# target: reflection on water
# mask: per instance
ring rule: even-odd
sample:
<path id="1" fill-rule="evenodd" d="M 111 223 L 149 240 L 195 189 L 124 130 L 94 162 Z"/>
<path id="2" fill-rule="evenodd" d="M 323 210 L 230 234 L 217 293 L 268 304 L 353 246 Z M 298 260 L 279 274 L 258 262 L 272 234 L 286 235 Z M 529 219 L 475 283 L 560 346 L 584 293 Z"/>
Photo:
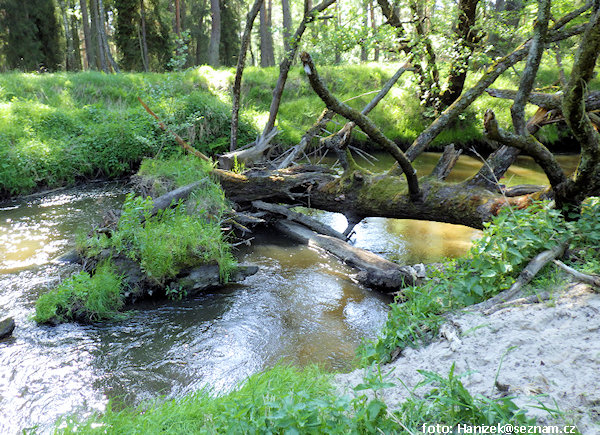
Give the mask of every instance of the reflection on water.
<path id="1" fill-rule="evenodd" d="M 124 319 L 93 326 L 66 324 L 57 327 L 37 326 L 31 319 L 37 297 L 77 270 L 75 266 L 59 264 L 48 261 L 71 249 L 74 232 L 100 220 L 103 208 L 117 206 L 124 190 L 107 187 L 68 191 L 39 199 L 3 205 L 0 214 L 0 253 L 0 318 L 11 315 L 18 325 L 12 338 L 0 344 L 0 433 L 16 433 L 21 429 L 38 425 L 46 432 L 59 416 L 76 412 L 84 414 L 103 409 L 110 397 L 122 403 L 133 404 L 162 395 L 175 396 L 207 386 L 219 391 L 227 390 L 249 376 L 282 360 L 299 365 L 318 363 L 335 370 L 348 370 L 361 338 L 374 336 L 385 320 L 389 300 L 358 285 L 352 280 L 353 272 L 337 262 L 305 247 L 283 240 L 272 240 L 272 234 L 257 234 L 256 246 L 238 252 L 241 261 L 259 264 L 260 272 L 241 283 L 190 300 L 149 302 L 127 312 Z"/>
<path id="2" fill-rule="evenodd" d="M 13 338 L 0 344 L 0 433 L 17 433 L 21 429 L 39 424 L 45 432 L 60 415 L 103 409 L 110 397 L 129 404 L 161 395 L 176 396 L 207 385 L 218 391 L 227 390 L 248 376 L 281 360 L 300 365 L 319 363 L 333 369 L 348 369 L 361 338 L 374 336 L 385 320 L 388 300 L 356 284 L 351 270 L 307 247 L 298 246 L 267 233 L 258 233 L 255 246 L 238 251 L 240 261 L 258 264 L 261 271 L 241 283 L 185 301 L 147 303 L 129 311 L 124 319 L 100 325 L 86 326 L 67 324 L 56 327 L 38 326 L 31 320 L 36 298 L 78 269 L 74 267 L 49 261 L 71 249 L 75 233 L 100 220 L 103 209 L 119 206 L 125 189 L 112 184 L 82 189 L 72 189 L 32 199 L 0 204 L 0 319 L 11 315 L 18 325 Z M 369 217 L 356 227 L 355 244 L 402 263 L 429 262 L 464 254 L 478 231 L 454 225 Z M 519 183 L 543 183 L 537 171 L 525 165 L 512 170 Z M 463 157 L 453 172 L 454 179 L 474 173 L 480 165 L 473 159 Z M 342 231 L 346 225 L 345 218 L 338 214 L 320 213 L 319 218 Z M 426 154 L 418 167 L 421 172 L 430 169 L 438 157 Z"/>

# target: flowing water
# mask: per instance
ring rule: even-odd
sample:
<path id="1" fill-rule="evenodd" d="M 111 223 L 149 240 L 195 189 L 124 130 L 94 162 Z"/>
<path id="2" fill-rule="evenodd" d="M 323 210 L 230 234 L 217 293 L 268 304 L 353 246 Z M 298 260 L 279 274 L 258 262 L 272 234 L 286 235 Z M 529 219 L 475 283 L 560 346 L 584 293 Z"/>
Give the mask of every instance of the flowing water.
<path id="1" fill-rule="evenodd" d="M 108 183 L 50 193 L 0 204 L 0 319 L 11 315 L 17 324 L 13 337 L 0 343 L 0 433 L 16 433 L 25 428 L 37 426 L 41 432 L 48 432 L 59 416 L 75 412 L 83 414 L 103 409 L 110 398 L 131 405 L 160 395 L 177 396 L 206 386 L 225 392 L 251 374 L 271 366 L 281 360 L 300 365 L 319 363 L 336 370 L 350 369 L 357 345 L 364 337 L 374 337 L 385 320 L 389 300 L 357 284 L 353 279 L 354 272 L 331 258 L 267 232 L 258 232 L 252 248 L 243 248 L 237 253 L 240 261 L 259 265 L 261 271 L 244 281 L 190 300 L 145 303 L 128 311 L 124 319 L 97 325 L 64 324 L 56 327 L 38 326 L 31 319 L 37 297 L 77 270 L 76 266 L 55 262 L 54 258 L 72 249 L 76 232 L 87 232 L 92 224 L 101 222 L 103 210 L 119 206 L 127 189 L 123 185 Z M 428 262 L 465 254 L 478 231 L 454 225 L 390 219 L 368 218 L 356 227 L 355 244 L 402 263 Z M 508 183 L 545 183 L 544 176 L 523 159 L 512 172 L 515 176 Z M 475 160 L 463 157 L 453 172 L 452 179 L 460 179 L 473 173 L 479 165 Z M 346 221 L 341 215 L 325 213 L 318 216 L 338 229 L 345 229 Z M 431 168 L 437 157 L 427 154 L 418 164 L 419 171 Z M 573 167 L 576 158 L 571 157 L 561 162 L 567 167 Z M 392 163 L 379 155 L 381 168 Z"/>

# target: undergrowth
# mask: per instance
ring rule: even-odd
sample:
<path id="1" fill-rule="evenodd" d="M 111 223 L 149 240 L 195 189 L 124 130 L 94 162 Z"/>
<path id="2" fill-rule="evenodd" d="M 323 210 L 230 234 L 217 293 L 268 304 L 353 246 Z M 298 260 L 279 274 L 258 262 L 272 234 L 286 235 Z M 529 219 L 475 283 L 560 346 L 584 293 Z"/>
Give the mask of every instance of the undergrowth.
<path id="1" fill-rule="evenodd" d="M 116 230 L 109 236 L 104 233 L 97 233 L 81 242 L 80 249 L 87 256 L 95 257 L 106 249 L 110 249 L 114 255 L 123 255 L 139 263 L 146 276 L 159 285 L 165 285 L 181 271 L 187 268 L 203 264 L 215 263 L 219 265 L 222 281 L 227 282 L 230 273 L 236 264 L 228 244 L 221 230 L 223 214 L 227 208 L 227 201 L 219 185 L 210 179 L 207 164 L 188 156 L 181 156 L 163 160 L 148 160 L 143 163 L 138 175 L 150 178 L 158 188 L 163 188 L 161 181 L 174 188 L 200 180 L 204 182 L 185 200 L 152 216 L 153 202 L 150 197 L 144 198 L 131 193 L 126 196 Z"/>
<path id="2" fill-rule="evenodd" d="M 598 273 L 600 269 L 600 253 L 597 248 L 600 244 L 600 199 L 591 197 L 584 205 L 580 214 L 570 216 L 571 220 L 565 220 L 560 212 L 550 207 L 548 202 L 540 202 L 524 209 L 503 208 L 493 220 L 485 225 L 483 236 L 474 243 L 467 256 L 447 263 L 422 286 L 405 288 L 391 306 L 387 321 L 377 339 L 364 342 L 358 351 L 363 365 L 389 361 L 397 350 L 407 347 L 417 347 L 435 337 L 444 319 L 441 315 L 451 310 L 483 301 L 510 287 L 521 271 L 534 256 L 563 242 L 569 242 L 571 250 L 580 261 L 576 266 L 583 271 Z M 534 283 L 551 286 L 561 274 L 550 264 L 538 277 Z"/>
<path id="3" fill-rule="evenodd" d="M 179 399 L 158 401 L 119 411 L 111 404 L 102 415 L 96 415 L 82 422 L 73 417 L 66 419 L 57 432 L 69 434 L 78 433 L 143 434 L 152 433 L 223 434 L 261 434 L 265 433 L 298 434 L 400 433 L 404 429 L 416 434 L 424 423 L 433 421 L 452 426 L 461 425 L 517 423 L 521 425 L 533 425 L 508 397 L 494 400 L 470 396 L 452 370 L 447 377 L 423 371 L 424 381 L 418 387 L 431 384 L 434 388 L 424 397 L 411 396 L 398 410 L 391 410 L 379 399 L 378 392 L 394 385 L 385 381 L 377 370 L 368 373 L 364 382 L 356 387 L 353 397 L 339 395 L 332 382 L 332 376 L 315 367 L 300 369 L 278 365 L 271 369 L 248 378 L 243 385 L 224 395 L 214 395 L 205 390 L 191 394 Z"/>
<path id="4" fill-rule="evenodd" d="M 40 296 L 36 303 L 36 312 L 34 320 L 39 323 L 57 322 L 57 323 L 75 320 L 86 322 L 91 322 L 113 318 L 123 306 L 123 301 L 121 296 L 122 278 L 115 271 L 113 265 L 109 260 L 98 266 L 92 276 L 87 272 L 83 271 L 65 280 L 54 289 Z"/>

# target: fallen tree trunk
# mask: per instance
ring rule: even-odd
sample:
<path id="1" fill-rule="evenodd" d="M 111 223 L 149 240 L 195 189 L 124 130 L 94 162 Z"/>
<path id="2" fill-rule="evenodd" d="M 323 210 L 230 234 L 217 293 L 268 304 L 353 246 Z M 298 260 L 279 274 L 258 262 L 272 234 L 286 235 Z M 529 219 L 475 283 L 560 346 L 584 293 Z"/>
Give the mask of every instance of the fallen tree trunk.
<path id="1" fill-rule="evenodd" d="M 295 212 L 283 206 L 277 204 L 267 203 L 263 201 L 253 201 L 252 204 L 255 208 L 284 216 L 289 220 L 299 223 L 316 232 L 322 234 L 342 240 L 347 239 L 344 235 L 334 230 L 330 227 L 301 213 Z"/>
<path id="2" fill-rule="evenodd" d="M 382 177 L 358 169 L 350 171 L 342 177 L 335 176 L 330 169 L 317 166 L 298 166 L 283 170 L 271 171 L 249 171 L 243 175 L 214 169 L 213 174 L 218 178 L 227 196 L 233 201 L 243 206 L 250 206 L 252 201 L 261 200 L 272 202 L 300 205 L 339 213 L 359 219 L 368 216 L 393 218 L 426 220 L 459 224 L 481 229 L 484 223 L 497 213 L 503 205 L 508 204 L 521 208 L 529 205 L 531 201 L 528 196 L 523 196 L 507 198 L 498 192 L 465 182 L 461 183 L 448 183 L 429 176 L 420 178 L 422 201 L 411 201 L 407 185 L 403 176 L 391 176 Z"/>
<path id="3" fill-rule="evenodd" d="M 530 103 L 547 110 L 562 109 L 562 94 L 559 93 L 555 94 L 539 93 L 533 92 L 529 94 L 527 101 Z M 585 110 L 588 111 L 596 110 L 600 109 L 600 91 L 592 91 L 585 98 Z M 518 91 L 510 90 L 489 88 L 485 91 L 491 96 L 497 98 L 514 100 Z"/>
<path id="4" fill-rule="evenodd" d="M 275 227 L 282 232 L 300 243 L 306 244 L 310 247 L 321 249 L 338 258 L 345 263 L 359 270 L 357 278 L 360 283 L 369 287 L 391 292 L 410 285 L 415 285 L 417 281 L 417 273 L 411 266 L 400 266 L 366 250 L 358 248 L 336 238 L 319 234 L 299 224 L 281 220 L 276 223 Z"/>

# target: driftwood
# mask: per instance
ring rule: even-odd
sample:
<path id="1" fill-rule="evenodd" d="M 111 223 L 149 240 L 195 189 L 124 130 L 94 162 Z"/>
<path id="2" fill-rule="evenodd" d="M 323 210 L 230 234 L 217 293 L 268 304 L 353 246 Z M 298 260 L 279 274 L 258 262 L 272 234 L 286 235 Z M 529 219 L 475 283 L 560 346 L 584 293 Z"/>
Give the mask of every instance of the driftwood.
<path id="1" fill-rule="evenodd" d="M 554 260 L 563 256 L 568 245 L 568 242 L 563 242 L 552 249 L 544 251 L 533 258 L 523 270 L 513 285 L 508 289 L 489 299 L 482 304 L 483 309 L 487 309 L 497 304 L 509 301 L 515 297 L 525 285 L 529 283 L 535 276 L 545 265 Z"/>
<path id="2" fill-rule="evenodd" d="M 562 93 L 551 94 L 531 92 L 527 100 L 530 103 L 547 110 L 561 109 L 562 99 Z M 586 111 L 591 111 L 600 109 L 600 91 L 592 91 L 584 98 Z M 513 100 L 515 98 L 517 91 L 511 90 L 490 88 L 485 90 L 489 95 L 496 98 Z"/>
<path id="3" fill-rule="evenodd" d="M 430 175 L 440 180 L 445 180 L 448 176 L 455 165 L 457 163 L 462 151 L 461 149 L 455 149 L 454 145 L 450 144 L 445 147 L 442 157 L 438 161 L 436 165 L 432 171 Z"/>
<path id="4" fill-rule="evenodd" d="M 151 217 L 155 215 L 161 210 L 167 209 L 167 208 L 181 200 L 186 198 L 196 189 L 200 186 L 204 184 L 205 180 L 200 180 L 193 183 L 183 186 L 158 197 L 153 200 L 153 208 L 150 213 Z"/>
<path id="5" fill-rule="evenodd" d="M 396 291 L 402 287 L 416 284 L 418 274 L 411 266 L 400 266 L 366 250 L 354 247 L 343 241 L 329 236 L 321 235 L 301 225 L 284 220 L 276 222 L 276 228 L 293 239 L 312 247 L 321 249 L 360 271 L 357 278 L 363 285 L 389 292 Z"/>
<path id="6" fill-rule="evenodd" d="M 596 275 L 591 275 L 580 272 L 573 268 L 568 266 L 562 262 L 558 260 L 553 260 L 553 262 L 563 270 L 573 276 L 576 280 L 590 285 L 600 289 L 600 276 Z"/>
<path id="7" fill-rule="evenodd" d="M 253 201 L 252 206 L 258 209 L 285 216 L 288 220 L 296 222 L 301 224 L 318 233 L 322 234 L 342 240 L 346 240 L 346 238 L 343 234 L 336 231 L 330 227 L 306 215 L 290 210 L 286 207 L 281 205 L 263 202 L 264 201 Z"/>
<path id="8" fill-rule="evenodd" d="M 492 314 L 502 309 L 507 308 L 543 302 L 551 299 L 550 293 L 546 292 L 541 292 L 543 293 L 531 295 L 526 297 L 515 299 L 505 302 L 499 303 L 486 310 L 483 311 L 483 314 L 488 315 Z"/>

